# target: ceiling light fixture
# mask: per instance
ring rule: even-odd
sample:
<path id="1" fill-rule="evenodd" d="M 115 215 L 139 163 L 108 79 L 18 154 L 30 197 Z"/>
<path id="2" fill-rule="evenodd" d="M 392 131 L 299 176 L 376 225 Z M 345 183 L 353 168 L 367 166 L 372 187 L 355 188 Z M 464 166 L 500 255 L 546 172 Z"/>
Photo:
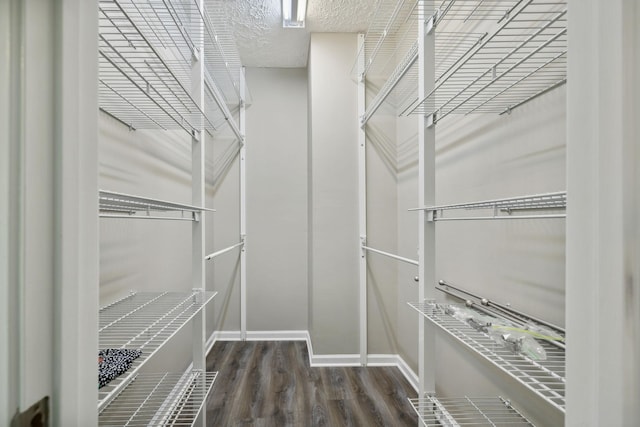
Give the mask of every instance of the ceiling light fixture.
<path id="1" fill-rule="evenodd" d="M 283 28 L 304 28 L 305 24 L 307 0 L 282 0 Z"/>

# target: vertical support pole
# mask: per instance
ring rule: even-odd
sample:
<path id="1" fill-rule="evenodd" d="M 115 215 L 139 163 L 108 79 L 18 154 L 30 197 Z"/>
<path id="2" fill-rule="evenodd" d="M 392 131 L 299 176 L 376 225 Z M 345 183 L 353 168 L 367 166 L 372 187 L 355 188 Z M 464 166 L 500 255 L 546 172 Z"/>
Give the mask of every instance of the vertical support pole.
<path id="1" fill-rule="evenodd" d="M 202 124 L 200 129 L 193 132 L 192 139 L 192 205 L 205 207 L 205 143 L 206 133 Z M 206 291 L 205 274 L 205 220 L 202 214 L 198 215 L 198 220 L 192 222 L 192 290 Z M 193 26 L 199 26 L 195 32 L 199 35 L 193 38 L 200 41 L 192 55 L 192 91 L 191 95 L 196 104 L 206 113 L 204 102 L 204 91 L 205 87 L 204 76 L 205 56 L 204 39 L 204 22 L 200 18 Z M 206 307 L 204 307 L 193 319 L 192 349 L 193 369 L 202 372 L 206 372 Z M 202 410 L 194 425 L 206 426 L 206 410 Z M 200 16 L 204 16 L 202 0 L 196 0 L 196 5 L 200 10 Z M 201 124 L 205 122 L 203 117 Z M 201 386 L 204 387 L 204 380 Z"/>
<path id="2" fill-rule="evenodd" d="M 430 118 L 420 114 L 418 121 L 419 171 L 418 183 L 419 187 L 418 202 L 420 206 L 435 205 L 435 126 Z M 423 100 L 434 87 L 435 65 L 435 35 L 433 9 L 429 10 L 430 5 L 426 4 L 420 8 L 418 23 L 418 97 Z M 419 239 L 419 302 L 435 298 L 435 222 L 428 220 L 428 212 L 422 209 L 419 213 L 418 235 Z M 420 316 L 419 325 L 419 398 L 435 392 L 435 333 L 434 326 L 426 320 L 425 316 Z"/>
<path id="3" fill-rule="evenodd" d="M 359 288 L 359 309 L 360 315 L 359 324 L 360 338 L 359 342 L 360 354 L 360 363 L 364 366 L 367 362 L 367 336 L 368 332 L 367 311 L 367 259 L 366 252 L 362 247 L 366 245 L 367 233 L 366 191 L 367 191 L 366 181 L 367 177 L 366 170 L 366 136 L 365 127 L 361 125 L 361 120 L 365 113 L 366 109 L 366 83 L 364 73 L 364 63 L 365 59 L 364 42 L 364 34 L 358 34 L 358 64 L 357 68 L 358 78 L 357 100 L 358 108 L 358 130 L 359 190 L 359 229 L 360 243 Z"/>
<path id="4" fill-rule="evenodd" d="M 569 5 L 567 115 L 567 205 L 566 240 L 566 325 L 570 343 L 567 347 L 566 376 L 566 425 L 570 427 L 607 425 L 626 426 L 637 425 L 640 418 L 640 366 L 640 189 L 640 127 L 638 120 L 640 113 L 640 25 L 640 5 L 635 0 L 570 0 Z"/>
<path id="5" fill-rule="evenodd" d="M 241 339 L 246 341 L 247 325 L 247 294 L 246 253 L 247 249 L 246 228 L 246 136 L 246 92 L 245 69 L 242 66 L 240 78 L 240 96 L 239 125 L 242 138 L 239 142 L 241 144 L 239 165 L 240 173 L 240 238 L 244 244 L 241 248 L 240 259 L 240 311 Z"/>

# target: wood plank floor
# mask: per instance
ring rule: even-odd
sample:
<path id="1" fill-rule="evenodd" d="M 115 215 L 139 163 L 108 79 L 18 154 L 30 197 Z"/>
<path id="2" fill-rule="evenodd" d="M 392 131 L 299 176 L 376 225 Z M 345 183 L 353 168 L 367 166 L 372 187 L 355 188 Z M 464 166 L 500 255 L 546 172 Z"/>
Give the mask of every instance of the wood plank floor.
<path id="1" fill-rule="evenodd" d="M 207 370 L 220 372 L 207 402 L 207 426 L 257 426 L 262 427 L 309 426 L 382 426 L 387 427 L 418 426 L 418 420 L 407 400 L 408 397 L 415 397 L 416 393 L 396 367 L 310 367 L 306 343 L 301 341 L 255 342 L 217 342 L 207 357 Z"/>

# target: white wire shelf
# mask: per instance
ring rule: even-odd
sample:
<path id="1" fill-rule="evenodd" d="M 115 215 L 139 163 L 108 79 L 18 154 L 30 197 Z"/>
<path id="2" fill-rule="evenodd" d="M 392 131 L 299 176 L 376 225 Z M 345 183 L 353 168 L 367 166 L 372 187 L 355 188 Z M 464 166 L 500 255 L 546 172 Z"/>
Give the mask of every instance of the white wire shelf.
<path id="1" fill-rule="evenodd" d="M 534 426 L 528 420 L 513 407 L 509 401 L 501 397 L 491 398 L 446 398 L 427 397 L 408 399 L 424 426 L 431 427 L 488 426 L 492 427 L 523 426 Z"/>
<path id="2" fill-rule="evenodd" d="M 215 210 L 202 207 L 176 203 L 155 199 L 108 191 L 99 190 L 99 203 L 100 217 L 111 218 L 126 218 L 149 219 L 176 220 L 199 221 L 199 217 L 202 212 L 215 212 Z M 181 216 L 170 216 L 177 213 Z"/>
<path id="3" fill-rule="evenodd" d="M 99 349 L 118 348 L 138 349 L 142 351 L 141 356 L 133 361 L 129 370 L 99 390 L 98 410 L 102 411 L 129 383 L 133 379 L 140 368 L 208 303 L 214 298 L 216 292 L 193 291 L 188 293 L 180 292 L 147 292 L 135 293 L 99 310 Z"/>
<path id="4" fill-rule="evenodd" d="M 193 370 L 183 374 L 170 373 L 156 374 L 143 374 L 136 376 L 121 394 L 108 405 L 99 415 L 98 425 L 103 426 L 192 426 L 203 408 L 218 373 Z"/>
<path id="5" fill-rule="evenodd" d="M 395 1 L 379 1 L 365 36 L 363 47 L 359 50 L 353 69 L 355 75 L 359 58 L 364 57 L 364 69 L 361 73 L 365 76 L 388 76 L 395 66 L 397 61 L 404 57 L 407 51 L 411 49 L 417 37 L 417 28 L 415 24 L 417 15 L 417 10 L 421 2 L 416 0 L 399 0 Z"/>
<path id="6" fill-rule="evenodd" d="M 229 105 L 240 105 L 240 81 L 243 77 L 241 60 L 237 48 L 230 26 L 229 17 L 224 13 L 225 9 L 222 0 L 205 0 L 203 17 L 204 27 L 204 58 L 206 67 L 223 96 L 224 101 Z"/>
<path id="7" fill-rule="evenodd" d="M 100 107 L 111 115 L 135 128 L 151 128 L 174 129 L 181 128 L 190 133 L 202 127 L 203 113 L 190 96 L 191 83 L 190 59 L 193 46 L 186 28 L 180 25 L 174 10 L 168 7 L 174 3 L 165 4 L 159 1 L 137 2 L 130 0 L 99 0 L 99 51 Z"/>
<path id="8" fill-rule="evenodd" d="M 519 2 L 510 1 L 498 2 L 474 2 L 482 8 L 474 11 L 477 20 L 486 15 L 500 18 L 496 28 L 484 37 L 481 42 L 453 62 L 448 71 L 439 77 L 435 87 L 425 98 L 407 108 L 401 115 L 417 114 L 434 115 L 434 122 L 454 113 L 463 114 L 476 113 L 505 113 L 566 82 L 567 42 L 567 8 L 565 0 L 523 0 Z M 439 20 L 461 20 L 474 10 L 473 1 L 455 1 L 451 0 L 441 12 Z M 488 3 L 499 4 L 494 9 L 490 8 Z"/>
<path id="9" fill-rule="evenodd" d="M 566 208 L 566 192 L 554 192 L 541 194 L 463 203 L 410 209 L 411 211 L 420 210 L 430 211 L 429 220 L 434 221 L 477 220 L 510 219 L 566 218 L 566 213 L 550 213 L 530 214 L 525 212 L 536 211 L 564 211 Z M 481 215 L 449 217 L 445 216 L 445 212 L 455 210 L 481 210 L 488 211 L 488 213 Z"/>
<path id="10" fill-rule="evenodd" d="M 515 353 L 493 341 L 489 336 L 473 328 L 467 324 L 445 313 L 445 311 L 433 302 L 407 303 L 413 308 L 442 330 L 450 335 L 466 347 L 479 355 L 541 397 L 553 406 L 564 412 L 565 402 L 565 351 L 544 341 L 538 341 L 546 353 L 546 360 L 535 361 Z"/>
<path id="11" fill-rule="evenodd" d="M 233 54 L 233 42 L 228 33 L 222 31 L 227 27 L 217 26 L 215 34 L 211 28 L 211 14 L 201 11 L 194 0 L 184 0 L 180 1 L 150 0 L 143 2 L 132 0 L 100 0 L 99 41 L 100 109 L 135 129 L 183 129 L 189 133 L 205 128 L 211 132 L 217 131 L 228 124 L 235 132 L 240 133 L 226 104 L 238 105 L 240 101 L 238 96 L 241 68 L 237 51 Z M 200 57 L 203 44 L 205 66 L 212 82 L 201 107 L 191 97 L 192 84 L 192 57 Z M 219 95 L 216 103 L 206 98 Z"/>
<path id="12" fill-rule="evenodd" d="M 416 63 L 418 56 L 418 44 L 415 40 L 407 53 L 398 63 L 393 71 L 386 80 L 372 101 L 368 103 L 367 110 L 361 120 L 361 124 L 366 124 L 384 102 L 388 102 L 396 108 L 398 115 L 412 106 L 418 101 L 417 87 L 418 83 L 418 68 Z M 454 33 L 436 32 L 435 70 L 437 82 L 456 65 L 457 61 L 480 43 L 487 34 L 481 33 L 460 34 Z"/>

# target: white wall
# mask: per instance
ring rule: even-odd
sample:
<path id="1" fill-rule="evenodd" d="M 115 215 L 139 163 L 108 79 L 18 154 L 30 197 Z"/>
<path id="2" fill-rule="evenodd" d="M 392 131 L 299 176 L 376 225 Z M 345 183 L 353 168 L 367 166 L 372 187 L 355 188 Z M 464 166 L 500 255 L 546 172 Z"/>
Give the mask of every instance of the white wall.
<path id="1" fill-rule="evenodd" d="M 443 204 L 566 190 L 565 176 L 566 146 L 566 95 L 563 86 L 513 111 L 511 115 L 484 115 L 448 118 L 437 124 L 436 137 L 436 203 Z M 440 222 L 436 227 L 436 279 L 448 281 L 472 292 L 562 326 L 564 325 L 565 221 L 561 219 L 540 219 L 536 220 L 511 220 Z M 560 411 L 551 408 L 508 377 L 467 351 L 458 343 L 441 336 L 437 341 L 436 392 L 444 396 L 476 395 L 507 396 L 535 423 L 541 425 L 562 425 L 563 417 Z"/>
<path id="2" fill-rule="evenodd" d="M 134 291 L 143 292 L 171 291 L 178 292 L 188 292 L 192 290 L 191 237 L 191 221 L 172 221 L 100 218 L 100 307 L 105 305 Z M 99 188 L 102 189 L 181 203 L 191 204 L 191 137 L 182 131 L 140 130 L 134 131 L 106 114 L 101 113 L 99 124 Z M 145 366 L 147 370 L 178 372 L 185 369 L 191 361 L 191 329 L 188 325 L 174 339 Z M 211 150 L 213 145 L 209 142 L 205 150 Z"/>
<path id="3" fill-rule="evenodd" d="M 323 354 L 358 353 L 358 266 L 359 258 L 358 237 L 357 104 L 357 87 L 350 74 L 357 47 L 357 36 L 353 34 L 327 34 L 313 33 L 311 37 L 309 57 L 310 158 L 309 175 L 311 220 L 309 249 L 311 264 L 309 300 L 310 318 L 309 324 L 314 353 Z"/>
<path id="4" fill-rule="evenodd" d="M 397 253 L 398 240 L 397 238 L 398 214 L 397 210 L 398 158 L 395 137 L 395 114 L 384 105 L 374 117 L 366 125 L 367 171 L 367 246 L 391 253 Z M 398 261 L 372 252 L 367 252 L 367 286 L 368 354 L 397 354 L 399 350 L 397 339 L 397 327 L 398 305 L 397 306 L 398 284 L 397 279 L 398 269 L 402 267 Z M 417 259 L 414 253 L 409 258 Z"/>
<path id="5" fill-rule="evenodd" d="M 308 330 L 307 293 L 307 168 L 307 78 L 306 69 L 268 69 L 248 68 L 246 76 L 253 102 L 247 111 L 246 149 L 247 191 L 247 289 L 248 330 Z"/>
<path id="6" fill-rule="evenodd" d="M 207 207 L 216 209 L 215 213 L 207 215 L 205 245 L 207 254 L 229 247 L 240 242 L 240 229 L 239 152 L 240 146 L 234 138 L 215 139 L 212 148 L 206 152 L 206 191 Z M 207 289 L 219 292 L 207 312 L 207 338 L 216 330 L 240 330 L 240 247 L 205 262 Z"/>

